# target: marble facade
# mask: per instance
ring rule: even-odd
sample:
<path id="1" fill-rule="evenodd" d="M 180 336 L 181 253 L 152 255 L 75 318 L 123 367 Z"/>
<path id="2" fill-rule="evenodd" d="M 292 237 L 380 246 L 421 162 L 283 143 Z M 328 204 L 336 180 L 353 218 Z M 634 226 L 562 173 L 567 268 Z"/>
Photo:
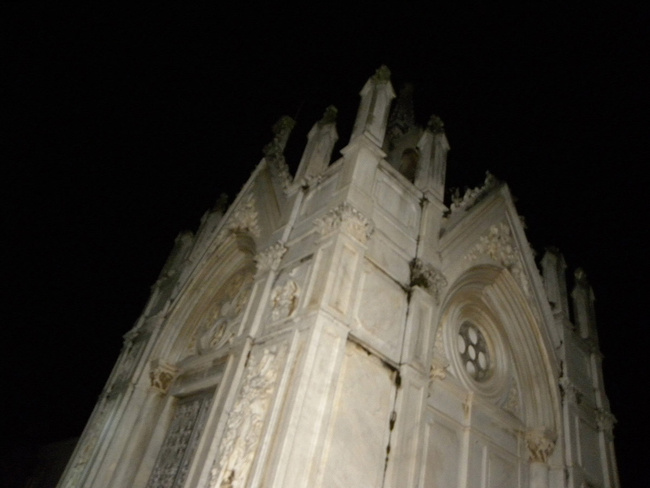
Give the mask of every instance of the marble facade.
<path id="1" fill-rule="evenodd" d="M 60 488 L 188 487 L 396 487 L 466 488 L 475 487 L 619 487 L 611 434 L 614 422 L 605 394 L 593 309 L 593 294 L 583 271 L 577 270 L 571 293 L 564 276 L 566 266 L 559 251 L 550 248 L 540 261 L 541 275 L 507 185 L 488 174 L 484 186 L 455 195 L 449 207 L 443 202 L 448 143 L 441 120 L 434 116 L 425 128 L 415 125 L 407 92 L 396 101 L 388 69 L 382 66 L 365 84 L 353 132 L 339 159 L 330 163 L 337 135 L 335 109 L 330 107 L 309 133 L 308 142 L 294 178 L 282 154 L 294 121 L 282 118 L 260 164 L 229 208 L 219 207 L 205 215 L 196 234 L 180 234 L 140 319 L 125 337 L 124 347 L 60 483 Z"/>

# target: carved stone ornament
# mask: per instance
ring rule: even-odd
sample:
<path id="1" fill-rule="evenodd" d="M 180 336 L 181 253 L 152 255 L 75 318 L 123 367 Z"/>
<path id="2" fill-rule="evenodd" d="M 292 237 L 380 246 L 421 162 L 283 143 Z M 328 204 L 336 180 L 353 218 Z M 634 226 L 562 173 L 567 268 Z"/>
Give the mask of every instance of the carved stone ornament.
<path id="1" fill-rule="evenodd" d="M 416 258 L 410 263 L 411 277 L 411 286 L 420 286 L 431 291 L 431 293 L 436 303 L 439 304 L 441 294 L 444 287 L 447 286 L 447 280 L 441 272 L 431 265 L 422 261 L 418 258 Z"/>
<path id="2" fill-rule="evenodd" d="M 189 343 L 189 352 L 200 354 L 212 349 L 217 349 L 229 342 L 235 333 L 235 327 L 249 299 L 252 289 L 252 277 L 250 273 L 245 272 L 234 275 L 222 289 L 207 312 L 203 316 Z"/>
<path id="3" fill-rule="evenodd" d="M 273 180 L 280 186 L 285 194 L 286 194 L 291 183 L 292 179 L 289 169 L 284 157 L 283 152 L 290 134 L 296 122 L 290 117 L 284 116 L 279 119 L 273 127 L 274 137 L 272 141 L 264 147 L 263 152 Z"/>
<path id="4" fill-rule="evenodd" d="M 527 432 L 526 436 L 526 443 L 529 451 L 530 461 L 532 462 L 547 463 L 548 459 L 552 454 L 555 447 L 557 436 L 546 429 L 538 429 Z"/>
<path id="5" fill-rule="evenodd" d="M 163 394 L 166 394 L 171 384 L 178 374 L 178 370 L 173 366 L 166 363 L 159 362 L 155 362 L 149 375 L 151 383 L 151 387 L 156 391 Z"/>
<path id="6" fill-rule="evenodd" d="M 256 202 L 253 195 L 249 194 L 236 208 L 231 215 L 224 229 L 217 238 L 217 242 L 221 242 L 225 237 L 225 232 L 245 232 L 254 237 L 259 237 L 261 233 L 258 221 L 258 214 L 256 208 Z"/>
<path id="7" fill-rule="evenodd" d="M 297 307 L 299 294 L 299 287 L 293 280 L 289 280 L 283 285 L 276 286 L 271 293 L 272 319 L 275 321 L 291 316 Z"/>
<path id="8" fill-rule="evenodd" d="M 503 406 L 507 410 L 516 415 L 519 416 L 521 412 L 519 394 L 519 392 L 516 384 L 513 378 L 511 386 L 508 392 L 508 395 Z"/>
<path id="9" fill-rule="evenodd" d="M 369 219 L 347 202 L 345 202 L 315 221 L 318 232 L 322 235 L 326 235 L 339 228 L 344 230 L 361 243 L 365 244 L 373 232 L 374 228 Z"/>
<path id="10" fill-rule="evenodd" d="M 460 210 L 468 210 L 477 204 L 495 188 L 499 186 L 500 182 L 497 178 L 488 171 L 483 185 L 475 188 L 467 188 L 462 196 L 458 188 L 451 189 L 452 193 L 452 202 L 450 206 L 451 213 Z"/>
<path id="11" fill-rule="evenodd" d="M 273 271 L 277 270 L 280 264 L 281 260 L 287 249 L 283 244 L 278 242 L 259 253 L 255 256 L 255 260 L 257 267 L 257 272 L 262 273 L 268 271 Z"/>
<path id="12" fill-rule="evenodd" d="M 211 395 L 202 394 L 193 396 L 180 402 L 177 406 L 148 482 L 147 488 L 179 488 L 183 486 L 185 481 L 201 435 L 206 421 L 211 403 Z"/>
<path id="13" fill-rule="evenodd" d="M 249 364 L 237 399 L 228 417 L 224 433 L 216 460 L 210 472 L 209 488 L 245 487 L 254 457 L 260 443 L 265 422 L 278 379 L 281 360 L 286 354 L 286 347 L 272 346 L 253 356 Z"/>
<path id="14" fill-rule="evenodd" d="M 450 363 L 444 351 L 444 343 L 442 331 L 442 327 L 439 326 L 436 332 L 434 343 L 433 358 L 430 370 L 430 380 L 438 379 L 445 380 Z"/>
<path id="15" fill-rule="evenodd" d="M 529 295 L 529 283 L 520 260 L 515 241 L 510 228 L 507 223 L 503 222 L 491 226 L 486 234 L 480 237 L 479 241 L 464 258 L 470 261 L 478 259 L 480 255 L 486 255 L 503 266 L 508 269 L 521 286 L 525 294 Z"/>
<path id="16" fill-rule="evenodd" d="M 597 424 L 599 429 L 608 433 L 611 433 L 616 422 L 616 419 L 613 414 L 603 409 L 596 409 L 595 411 Z"/>

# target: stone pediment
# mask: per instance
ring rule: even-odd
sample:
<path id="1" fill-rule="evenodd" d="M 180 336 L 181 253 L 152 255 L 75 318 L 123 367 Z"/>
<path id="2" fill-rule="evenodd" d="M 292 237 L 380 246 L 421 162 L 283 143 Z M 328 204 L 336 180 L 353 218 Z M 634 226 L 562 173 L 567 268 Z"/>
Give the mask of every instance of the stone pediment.
<path id="1" fill-rule="evenodd" d="M 481 265 L 496 266 L 505 270 L 513 277 L 531 309 L 541 323 L 552 324 L 553 320 L 540 273 L 535 262 L 535 253 L 527 239 L 522 218 L 517 212 L 510 190 L 506 184 L 500 184 L 492 187 L 468 208 L 459 208 L 453 222 L 453 226 L 444 229 L 440 241 L 440 251 L 442 259 L 442 271 L 451 283 L 469 269 Z M 548 330 L 547 334 L 554 335 L 553 331 Z"/>

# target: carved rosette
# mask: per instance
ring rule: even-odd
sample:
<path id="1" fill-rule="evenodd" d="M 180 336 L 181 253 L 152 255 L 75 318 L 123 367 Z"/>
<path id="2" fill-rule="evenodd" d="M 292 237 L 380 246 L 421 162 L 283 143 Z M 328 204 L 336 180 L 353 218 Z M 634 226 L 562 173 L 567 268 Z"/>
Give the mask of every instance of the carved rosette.
<path id="1" fill-rule="evenodd" d="M 278 285 L 272 290 L 271 295 L 272 319 L 275 321 L 289 317 L 294 313 L 297 308 L 299 293 L 299 288 L 295 281 L 289 280 L 283 285 Z"/>
<path id="2" fill-rule="evenodd" d="M 170 386 L 178 373 L 177 368 L 167 363 L 155 361 L 149 375 L 152 388 L 159 393 L 166 394 Z"/>
<path id="3" fill-rule="evenodd" d="M 525 294 L 529 295 L 529 283 L 520 260 L 515 241 L 510 228 L 507 223 L 503 222 L 491 226 L 486 234 L 480 237 L 479 241 L 464 258 L 470 261 L 478 259 L 480 255 L 486 255 L 510 271 L 521 286 Z"/>
<path id="4" fill-rule="evenodd" d="M 374 229 L 372 222 L 364 215 L 347 202 L 345 202 L 315 221 L 318 232 L 322 235 L 326 235 L 338 229 L 342 229 L 364 245 L 367 242 L 371 235 Z"/>
<path id="5" fill-rule="evenodd" d="M 528 432 L 526 435 L 526 442 L 529 452 L 530 461 L 546 464 L 555 447 L 557 436 L 547 429 L 537 429 Z"/>
<path id="6" fill-rule="evenodd" d="M 260 443 L 265 422 L 279 376 L 281 360 L 286 354 L 286 347 L 272 346 L 252 356 L 237 399 L 229 415 L 217 458 L 211 470 L 208 486 L 212 488 L 241 487 L 245 486 L 255 454 Z"/>
<path id="7" fill-rule="evenodd" d="M 411 286 L 420 286 L 430 291 L 436 303 L 439 304 L 443 288 L 448 284 L 446 279 L 442 273 L 430 264 L 423 262 L 420 258 L 416 258 L 410 263 L 411 277 Z"/>
<path id="8" fill-rule="evenodd" d="M 273 271 L 277 270 L 280 264 L 281 260 L 287 249 L 283 244 L 278 242 L 259 253 L 255 256 L 255 260 L 257 267 L 257 273 L 260 274 L 269 271 Z"/>

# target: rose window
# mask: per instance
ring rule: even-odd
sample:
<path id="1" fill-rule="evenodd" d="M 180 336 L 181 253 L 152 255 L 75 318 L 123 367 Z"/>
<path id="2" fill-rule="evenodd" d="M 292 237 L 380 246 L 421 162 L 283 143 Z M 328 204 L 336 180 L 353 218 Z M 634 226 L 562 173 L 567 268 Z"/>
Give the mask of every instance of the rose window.
<path id="1" fill-rule="evenodd" d="M 489 378 L 491 371 L 490 356 L 487 341 L 479 329 L 471 323 L 464 322 L 460 328 L 458 333 L 457 344 L 462 363 L 468 375 L 476 381 L 481 382 Z"/>

